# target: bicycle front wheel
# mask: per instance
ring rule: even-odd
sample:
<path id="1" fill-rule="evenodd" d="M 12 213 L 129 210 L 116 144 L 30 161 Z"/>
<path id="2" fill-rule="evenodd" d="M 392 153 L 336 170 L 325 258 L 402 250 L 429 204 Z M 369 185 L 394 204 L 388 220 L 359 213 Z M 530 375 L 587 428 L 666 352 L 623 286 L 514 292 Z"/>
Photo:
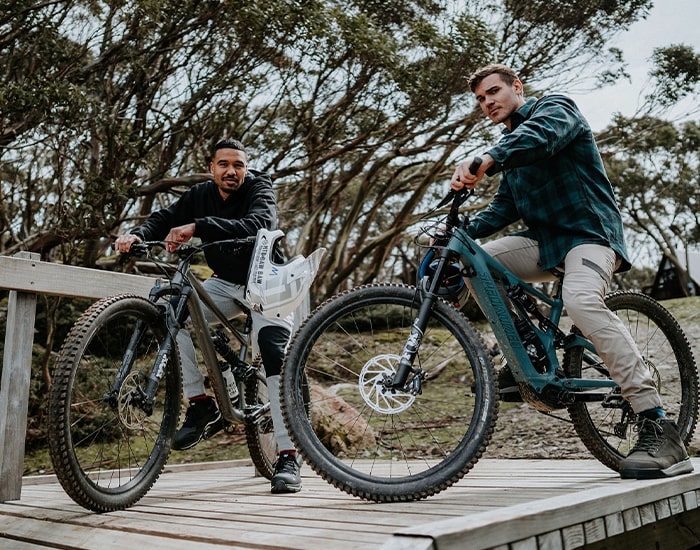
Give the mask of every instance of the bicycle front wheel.
<path id="1" fill-rule="evenodd" d="M 648 296 L 636 292 L 620 291 L 606 296 L 606 304 L 621 320 L 631 335 L 641 354 L 660 395 L 666 415 L 676 422 L 682 439 L 686 444 L 690 441 L 696 426 L 698 410 L 698 375 L 695 361 L 691 348 L 683 331 L 670 313 L 656 301 Z M 619 471 L 620 460 L 627 456 L 636 443 L 636 432 L 632 429 L 637 419 L 629 403 L 622 400 L 618 389 L 607 402 L 573 403 L 568 409 L 575 428 L 583 443 L 596 458 L 611 469 Z M 576 348 L 567 352 L 564 361 L 566 376 L 577 378 L 610 378 L 607 367 L 601 359 L 586 353 L 582 348 Z"/>
<path id="2" fill-rule="evenodd" d="M 145 391 L 160 347 L 167 333 L 162 313 L 154 304 L 143 298 L 131 295 L 120 295 L 99 300 L 81 316 L 68 334 L 53 368 L 48 411 L 49 450 L 56 474 L 65 491 L 75 502 L 92 511 L 105 512 L 127 508 L 139 500 L 153 485 L 164 467 L 179 417 L 181 394 L 181 378 L 178 352 L 175 345 L 160 366 L 164 371 L 152 406 L 144 401 Z M 121 369 L 120 383 L 115 383 L 129 343 L 137 330 L 139 334 L 129 370 Z"/>
<path id="3" fill-rule="evenodd" d="M 486 448 L 493 431 L 498 406 L 492 364 L 481 337 L 465 317 L 449 304 L 440 300 L 433 309 L 414 366 L 420 369 L 422 392 L 386 391 L 382 382 L 394 375 L 420 305 L 419 293 L 415 288 L 401 285 L 369 285 L 343 293 L 321 305 L 302 326 L 290 345 L 282 372 L 282 406 L 289 431 L 297 447 L 315 472 L 339 489 L 364 499 L 389 502 L 421 499 L 440 492 L 460 479 L 472 468 Z M 305 402 L 305 391 L 310 393 L 310 402 Z"/>

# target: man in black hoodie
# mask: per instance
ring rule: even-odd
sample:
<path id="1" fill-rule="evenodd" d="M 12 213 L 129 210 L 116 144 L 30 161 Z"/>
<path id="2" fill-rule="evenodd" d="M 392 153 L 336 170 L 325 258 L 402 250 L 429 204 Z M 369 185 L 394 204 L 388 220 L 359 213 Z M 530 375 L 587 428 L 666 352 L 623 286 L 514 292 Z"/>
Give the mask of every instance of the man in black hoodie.
<path id="1" fill-rule="evenodd" d="M 273 230 L 278 226 L 276 201 L 270 175 L 249 169 L 244 145 L 239 140 L 225 139 L 214 146 L 209 167 L 213 180 L 192 187 L 170 206 L 155 212 L 139 227 L 115 240 L 115 249 L 119 252 L 128 252 L 133 242 L 164 239 L 168 252 L 195 236 L 205 242 L 253 236 L 262 228 Z M 251 309 L 253 327 L 266 373 L 272 420 L 280 454 L 271 483 L 273 493 L 297 492 L 302 488 L 295 450 L 283 421 L 279 399 L 279 374 L 292 327 L 292 315 L 285 319 L 267 318 Z M 203 376 L 197 366 L 194 346 L 189 332 L 183 329 L 176 336 L 182 359 L 183 389 L 189 404 L 183 425 L 174 438 L 173 449 L 180 450 L 191 448 L 204 438 L 210 437 L 222 426 L 221 415 L 213 399 L 205 393 Z M 203 284 L 218 307 L 230 318 L 242 313 L 234 300 L 246 305 L 245 288 L 252 250 L 244 250 L 235 255 L 211 246 L 205 253 L 208 264 L 215 273 Z M 214 317 L 205 306 L 205 317 L 212 322 Z"/>

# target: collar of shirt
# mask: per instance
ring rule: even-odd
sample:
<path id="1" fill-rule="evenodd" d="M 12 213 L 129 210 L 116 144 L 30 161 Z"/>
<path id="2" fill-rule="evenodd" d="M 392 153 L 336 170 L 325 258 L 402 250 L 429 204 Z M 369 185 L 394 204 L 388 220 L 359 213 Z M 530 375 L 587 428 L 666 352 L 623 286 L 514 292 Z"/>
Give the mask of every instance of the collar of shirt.
<path id="1" fill-rule="evenodd" d="M 529 97 L 521 107 L 512 114 L 510 118 L 511 122 L 511 131 L 505 128 L 502 133 L 507 134 L 514 130 L 523 122 L 529 117 L 538 99 Z"/>

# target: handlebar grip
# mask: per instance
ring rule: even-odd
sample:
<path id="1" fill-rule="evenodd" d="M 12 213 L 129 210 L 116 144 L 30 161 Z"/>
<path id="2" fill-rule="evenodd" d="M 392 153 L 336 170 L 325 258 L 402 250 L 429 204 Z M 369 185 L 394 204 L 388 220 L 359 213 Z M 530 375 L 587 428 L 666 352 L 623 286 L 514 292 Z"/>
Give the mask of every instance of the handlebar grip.
<path id="1" fill-rule="evenodd" d="M 476 175 L 477 172 L 483 161 L 482 158 L 477 156 L 473 160 L 469 167 L 469 171 L 472 175 Z"/>

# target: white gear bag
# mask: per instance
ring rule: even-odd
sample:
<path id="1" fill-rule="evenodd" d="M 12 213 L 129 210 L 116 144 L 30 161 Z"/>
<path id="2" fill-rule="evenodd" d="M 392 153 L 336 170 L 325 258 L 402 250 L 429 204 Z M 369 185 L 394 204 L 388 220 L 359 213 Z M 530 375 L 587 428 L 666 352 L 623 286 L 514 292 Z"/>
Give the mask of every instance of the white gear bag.
<path id="1" fill-rule="evenodd" d="M 312 252 L 308 258 L 299 254 L 283 264 L 275 263 L 272 258 L 275 243 L 285 235 L 281 230 L 260 229 L 257 234 L 249 271 L 246 289 L 246 298 L 252 309 L 269 318 L 284 318 L 295 311 L 306 299 L 308 303 L 308 293 L 326 249 L 320 248 Z"/>

